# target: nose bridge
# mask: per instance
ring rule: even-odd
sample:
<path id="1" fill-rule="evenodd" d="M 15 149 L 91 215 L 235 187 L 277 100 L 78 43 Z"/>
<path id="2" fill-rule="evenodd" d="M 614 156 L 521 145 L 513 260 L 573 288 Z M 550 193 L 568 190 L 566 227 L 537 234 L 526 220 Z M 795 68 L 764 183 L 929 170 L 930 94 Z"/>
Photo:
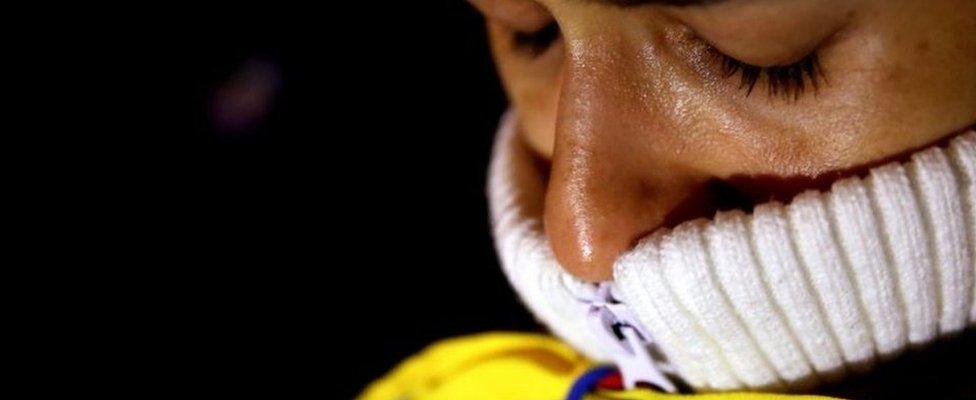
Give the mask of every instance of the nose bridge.
<path id="1" fill-rule="evenodd" d="M 629 89 L 632 85 L 627 79 L 631 66 L 625 55 L 623 39 L 610 30 L 567 40 L 567 64 L 562 76 L 556 124 L 555 146 L 563 150 L 559 156 L 554 155 L 554 163 L 560 158 L 572 161 L 576 164 L 604 153 L 622 142 L 629 140 L 625 127 L 628 123 L 620 117 L 621 111 L 636 104 L 635 91 Z M 590 170 L 594 168 L 574 168 Z"/>
<path id="2" fill-rule="evenodd" d="M 552 248 L 561 265 L 576 276 L 592 281 L 611 279 L 613 262 L 620 253 L 628 249 L 636 239 L 659 224 L 674 202 L 681 183 L 672 172 L 665 159 L 654 154 L 651 135 L 668 134 L 657 128 L 666 124 L 655 123 L 654 111 L 650 109 L 626 112 L 645 103 L 640 99 L 655 95 L 631 89 L 642 86 L 628 81 L 629 77 L 647 76 L 630 70 L 638 67 L 624 56 L 626 43 L 611 30 L 582 39 L 567 39 L 567 59 L 561 89 L 551 173 L 546 196 L 545 224 Z M 640 114 L 639 121 L 622 118 L 623 114 Z"/>

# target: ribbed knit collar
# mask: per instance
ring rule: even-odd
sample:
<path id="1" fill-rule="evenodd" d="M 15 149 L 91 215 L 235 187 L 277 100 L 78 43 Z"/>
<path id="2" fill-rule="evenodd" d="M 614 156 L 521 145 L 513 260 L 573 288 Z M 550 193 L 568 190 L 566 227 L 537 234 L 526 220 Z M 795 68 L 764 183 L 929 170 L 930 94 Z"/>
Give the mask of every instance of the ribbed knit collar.
<path id="1" fill-rule="evenodd" d="M 976 132 L 970 131 L 957 136 L 947 147 L 933 147 L 916 152 L 907 163 L 893 163 L 872 169 L 867 176 L 838 180 L 829 191 L 803 193 L 788 204 L 770 203 L 759 205 L 750 215 L 739 211 L 718 213 L 713 219 L 684 222 L 672 230 L 662 229 L 646 238 L 614 264 L 614 292 L 633 314 L 677 376 L 696 390 L 769 389 L 800 388 L 839 378 L 945 336 L 952 335 L 976 324 L 976 237 Z M 516 137 L 517 117 L 511 112 L 502 118 L 490 170 L 488 189 L 496 245 L 506 276 L 529 309 L 558 336 L 595 360 L 614 361 L 619 350 L 611 348 L 587 320 L 590 299 L 598 295 L 596 287 L 571 277 L 555 262 L 534 206 L 538 201 L 543 181 L 533 166 L 532 157 Z"/>

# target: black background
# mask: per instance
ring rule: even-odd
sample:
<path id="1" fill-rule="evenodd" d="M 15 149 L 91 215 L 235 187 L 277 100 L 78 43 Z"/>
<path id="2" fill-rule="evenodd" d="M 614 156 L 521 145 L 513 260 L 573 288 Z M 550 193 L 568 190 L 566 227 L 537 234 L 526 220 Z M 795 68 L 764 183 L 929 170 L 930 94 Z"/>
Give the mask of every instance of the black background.
<path id="1" fill-rule="evenodd" d="M 282 395 L 310 384 L 327 398 L 349 398 L 408 356 L 441 338 L 493 330 L 534 330 L 539 329 L 515 297 L 499 268 L 492 244 L 484 188 L 492 136 L 506 102 L 491 61 L 481 16 L 462 0 L 363 3 L 354 10 L 323 5 L 305 8 L 226 6 L 181 15 L 183 30 L 161 40 L 162 54 L 180 73 L 174 83 L 178 97 L 160 118 L 167 128 L 151 137 L 151 176 L 145 188 L 159 207 L 157 224 L 174 234 L 161 241 L 159 256 L 176 264 L 168 275 L 178 289 L 166 296 L 187 313 L 176 318 L 174 350 L 194 361 L 181 365 L 181 376 L 240 391 L 262 391 Z M 212 112 L 215 95 L 254 60 L 273 67 L 280 84 L 267 116 L 229 133 L 215 124 Z"/>
<path id="2" fill-rule="evenodd" d="M 124 393 L 126 398 L 148 394 L 349 398 L 408 356 L 440 338 L 492 330 L 540 330 L 508 286 L 498 266 L 490 238 L 484 186 L 492 135 L 506 102 L 490 60 L 480 16 L 462 0 L 312 3 L 308 4 L 230 3 L 143 5 L 121 8 L 83 4 L 48 15 L 27 33 L 53 37 L 39 45 L 14 38 L 30 51 L 10 62 L 37 75 L 11 74 L 8 80 L 29 86 L 25 96 L 10 95 L 19 105 L 38 106 L 25 129 L 6 136 L 16 188 L 7 193 L 28 203 L 9 207 L 13 218 L 10 270 L 37 279 L 10 279 L 13 312 L 23 314 L 25 322 L 9 324 L 29 339 L 10 343 L 29 354 L 15 369 L 38 380 L 35 389 Z M 216 95 L 240 80 L 241 72 L 257 62 L 277 83 L 265 115 L 230 131 L 214 123 Z M 951 371 L 882 380 L 916 384 L 910 393 L 893 384 L 887 391 L 936 396 L 930 390 L 967 378 L 969 370 L 944 363 Z M 972 355 L 973 335 L 967 337 L 963 349 L 930 354 Z M 20 139 L 39 142 L 36 147 L 21 146 Z"/>

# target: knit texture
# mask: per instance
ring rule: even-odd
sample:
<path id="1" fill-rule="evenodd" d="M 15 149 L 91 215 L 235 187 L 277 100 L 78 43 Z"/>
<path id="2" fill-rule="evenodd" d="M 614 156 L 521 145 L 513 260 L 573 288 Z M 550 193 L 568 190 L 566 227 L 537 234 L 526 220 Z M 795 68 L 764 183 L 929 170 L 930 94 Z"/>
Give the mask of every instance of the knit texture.
<path id="1" fill-rule="evenodd" d="M 672 229 L 659 229 L 617 260 L 614 266 L 614 285 L 686 383 L 698 390 L 769 389 L 800 388 L 840 378 L 853 371 L 863 371 L 910 348 L 921 347 L 942 336 L 952 335 L 976 324 L 976 237 L 976 132 L 969 131 L 952 140 L 946 148 L 934 147 L 915 153 L 909 162 L 888 164 L 871 170 L 866 177 L 839 180 L 826 192 L 809 191 L 796 197 L 790 204 L 768 203 L 757 206 L 750 215 L 740 211 L 720 212 L 713 219 L 689 221 Z M 525 205 L 533 190 L 541 190 L 541 177 L 534 176 L 530 158 L 516 136 L 516 117 L 511 112 L 502 119 L 490 171 L 489 193 L 496 244 L 506 275 L 529 309 L 559 336 L 594 360 L 606 360 L 607 353 L 586 326 L 584 299 L 592 295 L 595 288 L 565 273 L 555 261 L 537 218 L 528 214 Z"/>

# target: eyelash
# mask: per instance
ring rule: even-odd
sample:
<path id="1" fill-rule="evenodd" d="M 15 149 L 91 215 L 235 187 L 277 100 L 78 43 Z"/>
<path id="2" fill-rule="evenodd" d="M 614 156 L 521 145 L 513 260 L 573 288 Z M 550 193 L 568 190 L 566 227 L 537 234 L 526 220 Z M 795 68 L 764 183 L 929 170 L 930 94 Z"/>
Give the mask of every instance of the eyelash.
<path id="1" fill-rule="evenodd" d="M 826 80 L 816 52 L 810 54 L 790 65 L 766 67 L 756 66 L 740 61 L 713 48 L 713 52 L 720 58 L 721 72 L 726 79 L 740 74 L 739 88 L 746 91 L 746 96 L 750 95 L 761 80 L 766 84 L 769 97 L 779 96 L 795 101 L 811 87 L 815 93 Z M 515 48 L 526 53 L 531 58 L 538 57 L 551 47 L 561 37 L 561 32 L 557 23 L 553 21 L 535 32 L 515 32 L 513 36 L 513 43 Z"/>
<path id="2" fill-rule="evenodd" d="M 766 84 L 769 97 L 778 96 L 795 101 L 811 87 L 815 94 L 822 84 L 827 81 L 816 52 L 810 54 L 790 65 L 766 67 L 756 66 L 740 61 L 716 50 L 714 51 L 720 57 L 721 69 L 724 77 L 730 78 L 738 74 L 740 75 L 739 88 L 746 91 L 746 96 L 750 95 L 761 80 Z"/>
<path id="3" fill-rule="evenodd" d="M 533 58 L 537 57 L 547 50 L 560 38 L 561 34 L 558 24 L 554 20 L 535 32 L 515 32 L 513 38 L 513 44 L 515 48 L 526 53 Z"/>

